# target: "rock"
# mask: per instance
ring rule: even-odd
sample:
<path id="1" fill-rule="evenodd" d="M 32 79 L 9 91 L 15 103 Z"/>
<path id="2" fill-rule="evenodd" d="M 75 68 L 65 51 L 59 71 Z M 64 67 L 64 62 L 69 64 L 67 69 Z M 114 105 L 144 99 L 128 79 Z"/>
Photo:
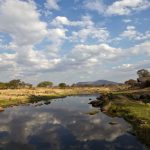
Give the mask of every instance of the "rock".
<path id="1" fill-rule="evenodd" d="M 150 94 L 146 93 L 142 93 L 138 94 L 136 93 L 132 93 L 134 94 L 129 94 L 128 97 L 133 98 L 131 99 L 141 101 L 145 100 L 149 101 L 150 99 Z"/>
<path id="2" fill-rule="evenodd" d="M 93 107 L 100 107 L 102 105 L 102 101 L 96 100 L 91 101 L 89 104 L 92 104 Z"/>
<path id="3" fill-rule="evenodd" d="M 100 111 L 98 110 L 90 110 L 92 111 L 85 113 L 89 115 L 94 115 L 98 113 Z"/>
<path id="4" fill-rule="evenodd" d="M 113 121 L 108 123 L 111 125 L 115 125 L 119 123 Z"/>
<path id="5" fill-rule="evenodd" d="M 140 100 L 141 99 L 141 95 L 139 94 L 134 94 L 133 93 L 132 98 L 136 100 Z"/>
<path id="6" fill-rule="evenodd" d="M 100 96 L 95 99 L 100 100 L 101 100 L 101 96 Z"/>
<path id="7" fill-rule="evenodd" d="M 107 97 L 107 95 L 103 94 L 102 94 L 95 99 L 100 100 L 105 100 Z"/>
<path id="8" fill-rule="evenodd" d="M 46 105 L 52 104 L 50 103 L 52 102 L 48 101 L 43 103 Z"/>
<path id="9" fill-rule="evenodd" d="M 2 107 L 0 107 L 0 112 L 4 111 L 4 108 Z"/>
<path id="10" fill-rule="evenodd" d="M 90 97 L 89 100 L 92 100 Z"/>

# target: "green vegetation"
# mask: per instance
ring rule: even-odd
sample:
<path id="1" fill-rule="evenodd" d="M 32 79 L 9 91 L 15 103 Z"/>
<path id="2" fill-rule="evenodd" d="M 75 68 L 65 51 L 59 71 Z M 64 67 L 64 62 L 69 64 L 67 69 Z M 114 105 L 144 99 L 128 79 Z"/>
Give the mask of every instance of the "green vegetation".
<path id="1" fill-rule="evenodd" d="M 7 89 L 8 85 L 8 83 L 6 83 L 0 82 L 0 89 Z"/>
<path id="2" fill-rule="evenodd" d="M 120 94 L 119 93 L 117 98 L 115 93 L 115 99 L 112 100 L 112 104 L 108 112 L 108 114 L 114 115 L 116 116 L 123 117 L 133 125 L 133 129 L 138 138 L 144 142 L 144 143 L 149 144 L 150 144 L 150 105 L 145 103 L 129 99 L 127 97 Z"/>
<path id="3" fill-rule="evenodd" d="M 37 86 L 38 87 L 48 87 L 46 88 L 51 87 L 53 86 L 53 82 L 47 81 L 42 81 L 44 82 L 40 82 Z"/>
<path id="4" fill-rule="evenodd" d="M 19 80 L 21 79 L 16 79 L 12 80 L 8 82 L 4 83 L 5 82 L 0 82 L 0 89 L 14 89 L 27 88 L 32 88 L 32 84 L 28 83 L 24 83 L 26 82 Z"/>
<path id="5" fill-rule="evenodd" d="M 66 83 L 60 83 L 59 86 L 60 88 L 64 88 L 67 87 Z"/>

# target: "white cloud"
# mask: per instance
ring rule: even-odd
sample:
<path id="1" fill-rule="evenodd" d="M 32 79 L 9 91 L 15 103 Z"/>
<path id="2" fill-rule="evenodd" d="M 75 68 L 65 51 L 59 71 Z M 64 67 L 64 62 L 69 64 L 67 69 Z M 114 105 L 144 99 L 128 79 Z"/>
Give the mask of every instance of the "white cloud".
<path id="1" fill-rule="evenodd" d="M 150 38 L 150 32 L 148 31 L 144 32 L 146 33 L 141 33 L 135 30 L 137 29 L 133 26 L 127 26 L 126 30 L 122 33 L 121 33 L 120 37 L 127 38 L 131 40 L 145 40 Z"/>
<path id="2" fill-rule="evenodd" d="M 47 47 L 48 51 L 46 52 L 49 52 L 51 56 L 54 55 L 52 56 L 57 56 L 58 52 L 59 52 L 64 41 L 65 40 L 67 39 L 66 33 L 67 31 L 67 29 L 61 28 L 53 28 L 55 29 L 50 29 L 49 31 L 48 38 L 52 43 Z"/>
<path id="3" fill-rule="evenodd" d="M 121 49 L 117 49 L 109 46 L 110 45 L 105 44 L 93 45 L 86 45 L 80 44 L 82 45 L 76 45 L 70 53 L 65 56 L 62 60 L 61 64 L 60 64 L 63 69 L 65 68 L 70 69 L 80 68 L 89 69 L 89 67 L 92 67 L 96 65 L 104 64 L 105 62 L 112 61 L 116 58 L 121 54 Z"/>
<path id="4" fill-rule="evenodd" d="M 47 30 L 47 25 L 46 23 L 41 21 L 40 19 L 40 15 L 37 10 L 36 5 L 33 1 L 26 1 L 14 0 L 12 1 L 8 0 L 4 0 L 6 1 L 1 1 L 0 10 L 0 32 L 8 34 L 12 39 L 11 43 L 5 44 L 1 43 L 0 45 L 4 50 L 8 48 L 8 49 L 12 49 L 15 50 L 15 54 L 0 54 L 1 65 L 0 67 L 2 71 L 6 71 L 9 72 L 9 68 L 11 68 L 11 73 L 12 71 L 13 76 L 18 76 L 32 73 L 36 74 L 39 70 L 52 69 L 59 61 L 60 60 L 55 58 L 49 60 L 49 57 L 44 52 L 36 51 L 35 48 L 35 44 L 37 44 L 49 35 L 52 37 L 56 36 L 63 37 L 64 35 L 58 29 L 55 33 L 51 29 L 51 34 L 53 32 L 54 33 L 50 35 L 50 31 Z M 7 66 L 7 70 L 3 68 Z M 11 55 L 14 58 L 10 58 Z"/>
<path id="5" fill-rule="evenodd" d="M 45 2 L 45 6 L 47 9 L 54 10 L 59 10 L 60 8 L 58 4 L 58 0 L 47 0 L 46 4 Z"/>
<path id="6" fill-rule="evenodd" d="M 90 16 L 83 16 L 82 15 L 81 20 L 75 21 L 70 21 L 67 17 L 61 16 L 57 16 L 55 19 L 54 18 L 50 24 L 52 26 L 59 28 L 60 30 L 64 30 L 64 26 L 69 26 L 80 27 L 74 31 L 74 29 L 72 29 L 71 36 L 68 37 L 68 40 L 74 42 L 86 42 L 89 38 L 93 39 L 97 39 L 99 42 L 103 42 L 106 41 L 109 36 L 109 33 L 105 27 L 96 27 Z M 53 34 L 54 36 L 55 38 L 55 34 Z"/>
<path id="7" fill-rule="evenodd" d="M 108 6 L 107 10 L 107 14 L 112 15 L 127 15 L 131 13 L 133 11 L 143 10 L 148 8 L 149 6 L 150 8 L 150 2 L 147 0 L 121 0 L 114 2 L 112 5 Z"/>
<path id="8" fill-rule="evenodd" d="M 83 22 L 81 21 L 70 21 L 67 17 L 61 16 L 57 16 L 56 18 L 52 20 L 51 25 L 54 26 L 58 27 L 67 26 L 82 26 L 83 24 Z"/>
<path id="9" fill-rule="evenodd" d="M 136 55 L 140 56 L 142 55 L 146 56 L 150 55 L 150 49 L 149 51 L 150 46 L 150 42 L 144 42 L 142 43 L 134 46 L 128 49 L 115 48 L 108 45 L 108 44 L 91 45 L 79 44 L 81 45 L 76 45 L 69 54 L 66 54 L 66 55 L 62 60 L 60 64 L 57 64 L 64 70 L 69 69 L 79 69 L 84 68 L 84 70 L 86 70 L 90 71 L 90 69 L 100 66 L 106 66 L 111 63 L 115 63 L 123 61 L 125 62 L 128 61 L 129 58 L 131 58 Z M 124 64 L 115 68 L 116 69 L 128 68 L 132 68 L 133 65 L 129 63 L 124 63 Z M 149 61 L 145 61 L 142 63 L 141 61 L 141 64 L 136 66 L 135 69 L 142 68 L 146 67 L 148 65 Z"/>
<path id="10" fill-rule="evenodd" d="M 137 55 L 141 55 L 150 56 L 150 41 L 146 41 L 142 43 L 134 46 L 135 47 L 132 47 L 128 50 L 130 50 L 132 54 Z"/>
<path id="11" fill-rule="evenodd" d="M 135 63 L 131 64 L 123 64 L 116 67 L 113 67 L 113 69 L 115 69 L 119 71 L 135 71 L 136 73 L 137 70 L 145 68 L 146 69 L 150 69 L 150 60 L 142 60 L 144 61 L 139 61 Z"/>
<path id="12" fill-rule="evenodd" d="M 134 39 L 138 37 L 136 36 L 141 36 L 141 34 L 136 31 L 134 26 L 127 26 L 126 30 L 121 34 L 121 37 L 125 37 L 130 39 Z"/>
<path id="13" fill-rule="evenodd" d="M 124 24 L 125 23 L 129 23 L 133 21 L 130 19 L 123 19 Z"/>
<path id="14" fill-rule="evenodd" d="M 1 54 L 0 57 L 0 70 L 5 71 L 7 71 L 12 68 L 15 64 L 14 60 L 16 56 L 14 55 L 16 54 Z"/>
<path id="15" fill-rule="evenodd" d="M 104 13 L 104 12 L 106 8 L 107 7 L 103 4 L 102 0 L 96 0 L 90 1 L 92 0 L 86 0 L 84 3 L 84 7 L 92 11 L 97 11 L 99 13 Z"/>
<path id="16" fill-rule="evenodd" d="M 71 35 L 70 40 L 74 42 L 75 41 L 81 42 L 83 43 L 87 41 L 87 39 L 91 38 L 92 39 L 97 39 L 99 42 L 103 42 L 107 40 L 109 36 L 109 33 L 106 28 L 98 28 L 93 26 L 89 26 L 89 27 L 82 29 L 76 32 L 77 31 L 73 31 L 72 33 L 72 37 Z"/>
<path id="17" fill-rule="evenodd" d="M 39 20 L 39 18 L 40 14 L 36 11 L 36 7 L 34 3 L 32 2 L 27 2 L 18 0 L 14 0 L 10 1 L 11 0 L 5 0 L 4 2 L 3 0 L 0 6 L 0 31 L 3 32 L 8 33 L 12 38 L 14 42 L 18 45 L 27 45 L 36 43 L 40 41 L 44 38 L 47 33 L 46 27 L 46 23 L 43 22 Z"/>
<path id="18" fill-rule="evenodd" d="M 102 2 L 102 0 L 93 0 L 95 1 L 86 0 L 84 4 L 84 7 L 88 9 L 93 11 L 93 10 L 98 12 L 99 13 L 106 15 L 127 15 L 131 14 L 134 11 L 140 11 L 146 9 L 150 7 L 150 2 L 147 0 L 119 0 L 114 2 L 110 5 L 107 5 Z"/>
<path id="19" fill-rule="evenodd" d="M 81 19 L 77 20 L 70 19 L 64 16 L 58 16 L 52 19 L 52 20 L 47 27 L 47 22 L 41 21 L 40 17 L 39 9 L 38 11 L 36 5 L 33 1 L 11 0 L 4 0 L 0 2 L 0 32 L 4 33 L 3 37 L 0 35 L 0 49 L 3 51 L 0 55 L 0 69 L 2 78 L 21 77 L 23 78 L 32 76 L 41 75 L 41 79 L 45 75 L 47 78 L 50 74 L 54 79 L 56 74 L 59 79 L 59 74 L 57 75 L 56 71 L 62 75 L 59 80 L 65 77 L 67 81 L 70 76 L 64 77 L 65 73 L 69 71 L 71 78 L 76 72 L 77 76 L 79 71 L 79 76 L 86 76 L 89 72 L 93 72 L 94 68 L 104 68 L 106 69 L 109 64 L 116 63 L 119 61 L 122 61 L 120 67 L 127 67 L 129 68 L 133 65 L 129 62 L 125 62 L 128 58 L 132 59 L 134 56 L 138 57 L 142 56 L 146 57 L 150 55 L 150 42 L 148 41 L 150 37 L 150 32 L 148 31 L 142 33 L 138 31 L 135 26 L 129 26 L 117 37 L 119 41 L 127 38 L 131 40 L 148 40 L 144 42 L 134 46 L 127 49 L 120 48 L 116 48 L 110 45 L 106 44 L 109 40 L 110 34 L 107 28 L 102 26 L 97 22 L 95 23 L 90 16 L 86 15 L 81 17 Z M 130 22 L 130 20 L 126 20 L 125 22 Z M 99 77 L 98 74 L 100 71 L 97 72 L 97 77 Z M 70 45 L 65 49 L 67 44 Z M 81 71 L 85 71 L 83 75 Z M 105 77 L 105 73 L 103 73 L 104 78 Z M 124 56 L 123 60 L 120 59 Z M 136 63 L 136 58 L 134 59 Z M 98 3 L 98 0 L 95 2 Z M 76 70 L 77 72 L 73 71 Z"/>
<path id="20" fill-rule="evenodd" d="M 93 23 L 90 16 L 83 16 L 82 15 L 81 20 L 77 21 L 70 21 L 67 17 L 63 16 L 56 16 L 58 17 L 54 18 L 50 24 L 51 25 L 56 27 L 71 26 L 79 26 L 80 27 L 91 26 L 95 23 Z"/>

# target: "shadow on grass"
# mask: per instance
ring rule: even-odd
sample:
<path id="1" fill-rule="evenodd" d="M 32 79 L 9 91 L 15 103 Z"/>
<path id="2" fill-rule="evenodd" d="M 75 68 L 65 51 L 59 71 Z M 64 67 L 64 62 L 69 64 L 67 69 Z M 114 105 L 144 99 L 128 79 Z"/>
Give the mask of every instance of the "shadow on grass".
<path id="1" fill-rule="evenodd" d="M 43 95 L 44 96 L 38 95 L 32 95 L 28 97 L 29 102 L 31 103 L 35 103 L 41 101 L 48 101 L 53 99 L 64 98 L 67 96 L 51 96 L 45 95 L 47 96 Z"/>

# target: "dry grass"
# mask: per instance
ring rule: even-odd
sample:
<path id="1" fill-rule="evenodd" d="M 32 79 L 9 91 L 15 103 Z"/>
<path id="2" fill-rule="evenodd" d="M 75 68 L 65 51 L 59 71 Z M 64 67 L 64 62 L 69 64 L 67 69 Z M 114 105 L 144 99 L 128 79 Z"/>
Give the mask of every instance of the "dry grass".
<path id="1" fill-rule="evenodd" d="M 66 96 L 72 95 L 85 94 L 90 94 L 106 92 L 110 92 L 110 88 L 104 87 L 83 87 L 81 88 L 67 88 L 63 89 L 57 88 L 44 88 L 26 89 L 12 89 L 0 90 L 0 106 L 4 107 L 16 104 L 19 105 L 17 104 L 27 103 L 32 101 L 33 103 L 33 98 L 31 101 L 31 96 L 32 98 L 34 97 L 38 98 L 39 97 L 43 98 L 44 97 L 50 98 L 54 98 Z"/>

